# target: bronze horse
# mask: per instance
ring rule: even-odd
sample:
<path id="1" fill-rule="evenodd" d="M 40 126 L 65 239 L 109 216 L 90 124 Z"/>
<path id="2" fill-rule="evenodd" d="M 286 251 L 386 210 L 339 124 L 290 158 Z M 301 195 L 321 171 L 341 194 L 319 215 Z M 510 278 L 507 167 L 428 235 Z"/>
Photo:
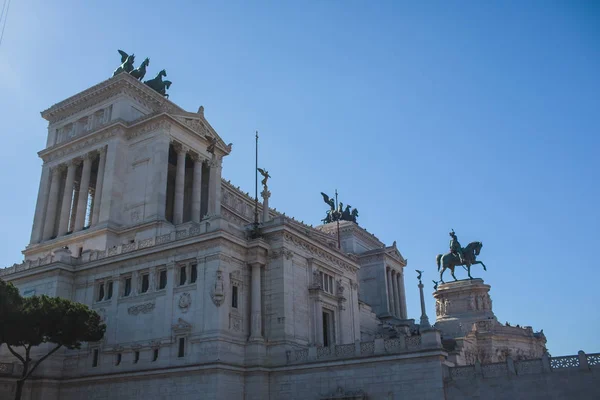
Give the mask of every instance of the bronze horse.
<path id="1" fill-rule="evenodd" d="M 440 274 L 440 282 L 444 284 L 443 278 L 443 274 L 446 269 L 451 269 L 451 274 L 455 281 L 457 280 L 454 274 L 455 267 L 459 265 L 465 266 L 468 273 L 469 279 L 473 279 L 470 273 L 470 266 L 477 264 L 481 264 L 484 270 L 488 270 L 483 262 L 476 260 L 476 256 L 480 254 L 482 246 L 482 242 L 470 242 L 463 250 L 463 257 L 464 263 L 461 263 L 459 257 L 451 253 L 441 254 L 437 254 L 436 261 L 439 272 L 442 267 Z"/>

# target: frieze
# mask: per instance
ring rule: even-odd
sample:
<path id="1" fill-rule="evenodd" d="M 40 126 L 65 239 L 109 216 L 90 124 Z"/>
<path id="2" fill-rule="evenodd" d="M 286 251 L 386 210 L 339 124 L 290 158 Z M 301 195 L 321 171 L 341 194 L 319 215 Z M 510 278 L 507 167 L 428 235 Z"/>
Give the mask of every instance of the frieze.
<path id="1" fill-rule="evenodd" d="M 126 131 L 122 121 L 115 121 L 116 126 L 112 126 L 112 128 L 107 127 L 76 139 L 72 142 L 61 144 L 58 149 L 54 150 L 53 147 L 48 148 L 38 153 L 45 163 L 49 163 L 55 160 L 84 149 L 86 149 L 98 143 L 105 141 L 114 136 L 121 135 Z"/>
<path id="2" fill-rule="evenodd" d="M 325 259 L 349 272 L 354 273 L 359 269 L 351 264 L 345 262 L 312 244 L 298 238 L 288 233 L 284 233 L 284 239 L 292 243 L 296 246 L 305 250 L 313 254 Z"/>
<path id="3" fill-rule="evenodd" d="M 129 140 L 139 136 L 142 136 L 150 132 L 161 130 L 165 132 L 169 132 L 171 128 L 172 124 L 164 118 L 163 118 L 156 121 L 145 123 L 138 127 L 136 127 L 131 130 L 126 134 L 126 138 Z M 156 114 L 150 115 L 155 116 Z"/>
<path id="4" fill-rule="evenodd" d="M 134 306 L 128 308 L 128 313 L 131 315 L 137 315 L 141 313 L 145 314 L 153 311 L 155 307 L 155 303 L 151 302 L 147 303 L 146 303 Z"/>

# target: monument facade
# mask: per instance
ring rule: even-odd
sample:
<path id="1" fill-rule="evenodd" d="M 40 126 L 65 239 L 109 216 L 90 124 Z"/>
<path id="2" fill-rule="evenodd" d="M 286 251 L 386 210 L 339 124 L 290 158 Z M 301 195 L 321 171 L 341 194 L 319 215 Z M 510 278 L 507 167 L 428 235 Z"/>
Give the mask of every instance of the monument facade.
<path id="1" fill-rule="evenodd" d="M 433 327 L 416 322 L 407 314 L 405 285 L 418 283 L 404 279 L 407 262 L 395 243 L 387 245 L 358 225 L 356 209 L 331 206 L 324 225 L 311 227 L 269 208 L 268 170 L 261 170 L 263 189 L 260 203 L 222 177 L 223 160 L 233 151 L 206 120 L 203 106 L 196 112 L 185 111 L 167 98 L 168 81 L 164 69 L 153 80 L 142 82 L 149 60 L 134 68 L 134 56 L 121 52 L 122 62 L 112 78 L 58 103 L 41 113 L 48 122 L 47 146 L 39 152 L 43 163 L 30 242 L 23 252 L 25 261 L 0 270 L 0 278 L 14 283 L 24 296 L 38 295 L 61 296 L 87 305 L 100 314 L 108 327 L 104 339 L 75 350 L 60 350 L 40 365 L 26 386 L 26 399 L 68 399 L 334 399 L 449 398 L 448 390 L 460 392 L 467 376 L 481 363 L 540 361 L 540 377 L 553 371 L 543 363 L 545 337 L 529 328 L 501 327 L 494 315 L 488 286 L 478 279 L 440 284 L 434 293 L 437 320 Z M 19 365 L 5 348 L 0 348 L 0 398 L 10 398 Z M 597 374 L 594 355 L 584 357 L 587 370 Z M 461 253 L 459 261 L 469 260 L 468 252 Z"/>

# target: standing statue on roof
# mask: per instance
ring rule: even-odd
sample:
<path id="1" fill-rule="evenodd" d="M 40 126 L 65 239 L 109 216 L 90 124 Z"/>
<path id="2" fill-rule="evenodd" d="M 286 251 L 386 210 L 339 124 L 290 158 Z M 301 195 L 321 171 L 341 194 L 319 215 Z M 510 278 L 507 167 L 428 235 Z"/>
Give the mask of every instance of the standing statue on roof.
<path id="1" fill-rule="evenodd" d="M 271 177 L 268 172 L 268 170 L 264 170 L 261 168 L 257 168 L 258 172 L 262 175 L 264 179 L 261 182 L 261 183 L 266 191 L 267 187 L 267 182 L 270 177 Z"/>

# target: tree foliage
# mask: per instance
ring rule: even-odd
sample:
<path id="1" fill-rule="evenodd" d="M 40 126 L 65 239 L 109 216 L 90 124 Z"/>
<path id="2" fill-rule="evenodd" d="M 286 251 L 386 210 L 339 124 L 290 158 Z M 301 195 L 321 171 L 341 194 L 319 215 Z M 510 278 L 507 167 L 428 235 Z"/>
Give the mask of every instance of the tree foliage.
<path id="1" fill-rule="evenodd" d="M 60 298 L 49 297 L 44 295 L 26 298 L 14 297 L 13 285 L 0 283 L 0 313 L 0 339 L 7 345 L 8 349 L 23 365 L 23 371 L 21 376 L 17 381 L 16 400 L 20 399 L 23 385 L 40 363 L 62 347 L 73 349 L 80 348 L 83 342 L 93 342 L 101 340 L 107 327 L 102 323 L 99 315 L 85 305 Z M 45 343 L 53 344 L 48 353 L 36 360 L 30 357 L 32 347 L 39 346 Z M 4 298 L 11 299 L 13 306 L 4 306 Z"/>
<path id="2" fill-rule="evenodd" d="M 9 313 L 15 310 L 20 309 L 22 305 L 23 299 L 20 295 L 18 290 L 12 283 L 4 281 L 0 279 L 0 346 L 4 343 L 3 331 L 3 327 L 6 319 Z"/>

